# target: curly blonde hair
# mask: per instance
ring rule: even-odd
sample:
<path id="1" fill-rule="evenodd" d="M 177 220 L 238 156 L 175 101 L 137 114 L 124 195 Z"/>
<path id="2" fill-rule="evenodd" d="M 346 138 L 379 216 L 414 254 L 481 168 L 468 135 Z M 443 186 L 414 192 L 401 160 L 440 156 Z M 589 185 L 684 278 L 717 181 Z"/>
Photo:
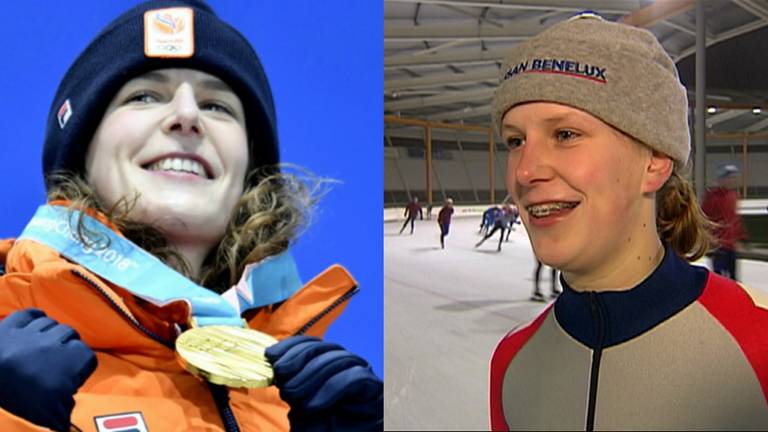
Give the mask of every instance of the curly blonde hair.
<path id="1" fill-rule="evenodd" d="M 286 250 L 311 222 L 318 201 L 328 191 L 327 187 L 333 180 L 318 177 L 308 171 L 289 164 L 280 164 L 280 172 L 272 167 L 263 167 L 250 173 L 248 178 L 258 178 L 254 185 L 246 188 L 232 212 L 224 235 L 217 247 L 212 250 L 205 259 L 198 277 L 193 276 L 183 257 L 169 245 L 161 229 L 153 225 L 132 220 L 131 213 L 140 197 L 139 193 L 121 198 L 110 209 L 102 205 L 93 186 L 81 175 L 60 172 L 50 175 L 46 182 L 52 185 L 47 194 L 48 201 L 67 200 L 71 202 L 70 209 L 93 209 L 105 215 L 108 221 L 116 226 L 124 236 L 181 273 L 201 285 L 220 293 L 224 291 L 239 280 L 245 266 Z M 73 230 L 79 240 L 90 247 L 101 248 L 107 247 L 106 238 L 88 229 L 84 223 L 84 213 L 82 213 Z"/>

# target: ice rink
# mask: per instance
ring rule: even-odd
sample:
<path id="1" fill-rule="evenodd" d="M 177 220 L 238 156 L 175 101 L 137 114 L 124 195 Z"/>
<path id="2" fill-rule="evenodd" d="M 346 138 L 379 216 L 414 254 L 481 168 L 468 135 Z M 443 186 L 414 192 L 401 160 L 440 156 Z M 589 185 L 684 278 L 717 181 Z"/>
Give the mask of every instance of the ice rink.
<path id="1" fill-rule="evenodd" d="M 402 221 L 384 223 L 385 357 L 385 429 L 393 430 L 488 430 L 487 407 L 487 377 L 490 355 L 499 339 L 512 328 L 533 318 L 546 304 L 528 301 L 532 290 L 535 263 L 525 231 L 520 224 L 497 253 L 498 232 L 478 249 L 473 247 L 478 240 L 479 218 L 454 218 L 444 251 L 440 249 L 438 227 L 435 220 L 416 221 L 414 235 L 409 235 L 409 228 L 398 236 Z M 743 283 L 768 292 L 768 263 L 745 260 L 739 262 Z M 542 270 L 542 291 L 548 296 L 550 289 L 550 270 Z M 557 415 L 557 407 L 553 407 L 552 415 Z"/>

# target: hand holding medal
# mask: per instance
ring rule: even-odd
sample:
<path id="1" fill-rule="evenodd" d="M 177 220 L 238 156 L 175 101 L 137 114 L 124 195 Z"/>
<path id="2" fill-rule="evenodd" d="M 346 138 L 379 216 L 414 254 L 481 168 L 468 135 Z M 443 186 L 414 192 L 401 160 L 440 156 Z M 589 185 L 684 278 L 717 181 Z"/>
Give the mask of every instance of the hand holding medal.
<path id="1" fill-rule="evenodd" d="M 288 415 L 292 430 L 376 431 L 383 429 L 383 382 L 373 372 L 367 361 L 334 343 L 307 336 L 295 336 L 278 341 L 270 336 L 254 330 L 230 326 L 193 327 L 180 335 L 176 344 L 178 360 L 188 371 L 213 383 L 233 387 L 264 387 L 274 384 L 279 388 L 281 398 L 291 406 Z"/>

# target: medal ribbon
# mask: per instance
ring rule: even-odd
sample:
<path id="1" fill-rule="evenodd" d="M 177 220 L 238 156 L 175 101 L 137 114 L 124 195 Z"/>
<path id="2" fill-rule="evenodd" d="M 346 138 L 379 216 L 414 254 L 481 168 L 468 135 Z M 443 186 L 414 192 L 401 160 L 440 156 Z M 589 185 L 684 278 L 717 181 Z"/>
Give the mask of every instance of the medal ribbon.
<path id="1" fill-rule="evenodd" d="M 84 267 L 95 274 L 158 306 L 162 306 L 174 301 L 183 300 L 189 303 L 196 322 L 198 326 L 215 325 L 245 326 L 240 314 L 247 310 L 284 301 L 303 286 L 291 254 L 287 251 L 246 266 L 240 282 L 221 295 L 196 284 L 129 240 L 122 237 L 97 220 L 87 215 L 83 215 L 85 231 L 98 233 L 98 244 L 93 247 L 85 244 L 71 231 L 82 212 L 58 206 L 44 205 L 39 207 L 34 216 L 16 241 L 31 240 L 52 248 L 68 259 Z"/>

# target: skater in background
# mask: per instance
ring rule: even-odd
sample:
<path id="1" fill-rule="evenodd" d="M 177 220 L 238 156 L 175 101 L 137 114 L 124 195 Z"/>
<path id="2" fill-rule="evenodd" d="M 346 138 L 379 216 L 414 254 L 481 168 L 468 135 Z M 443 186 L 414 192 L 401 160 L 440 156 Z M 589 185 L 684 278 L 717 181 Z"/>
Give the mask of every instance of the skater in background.
<path id="1" fill-rule="evenodd" d="M 495 219 L 493 229 L 484 236 L 475 246 L 476 248 L 480 246 L 489 238 L 493 236 L 496 232 L 500 230 L 500 236 L 497 251 L 500 252 L 502 243 L 504 240 L 506 228 L 510 225 L 512 217 L 512 210 L 507 203 L 504 208 L 495 211 Z"/>
<path id="2" fill-rule="evenodd" d="M 414 229 L 414 222 L 418 216 L 420 220 L 423 220 L 423 214 L 422 207 L 418 203 L 418 198 L 414 196 L 409 204 L 405 207 L 404 215 L 406 219 L 403 224 L 399 233 L 399 234 L 403 234 L 402 233 L 410 221 L 410 233 L 412 236 Z"/>
<path id="3" fill-rule="evenodd" d="M 507 228 L 507 232 L 505 242 L 508 242 L 510 233 L 515 230 L 514 225 L 520 223 L 518 219 L 519 217 L 519 212 L 518 208 L 514 205 L 509 205 L 508 208 L 511 214 L 509 220 L 510 218 L 510 222 Z"/>
<path id="4" fill-rule="evenodd" d="M 484 211 L 482 215 L 480 227 L 479 234 L 483 235 L 486 234 L 489 228 L 494 225 L 494 221 L 496 212 L 498 208 L 497 206 L 491 206 Z"/>
<path id="5" fill-rule="evenodd" d="M 441 234 L 440 238 L 441 248 L 444 249 L 444 238 L 448 235 L 451 221 L 451 218 L 454 211 L 453 206 L 453 198 L 447 198 L 444 205 L 439 212 L 437 221 L 440 228 Z"/>
<path id="6" fill-rule="evenodd" d="M 536 268 L 534 272 L 534 291 L 530 299 L 530 300 L 540 302 L 545 302 L 546 300 L 541 292 L 539 283 L 541 270 L 543 266 L 543 263 L 537 259 L 537 264 Z M 555 268 L 551 268 L 551 289 L 550 298 L 555 299 L 561 292 L 557 287 L 557 279 L 556 275 L 557 271 Z"/>
<path id="7" fill-rule="evenodd" d="M 736 262 L 736 256 L 737 244 L 747 238 L 741 219 L 737 212 L 739 194 L 737 189 L 739 169 L 735 164 L 723 164 L 718 168 L 717 181 L 718 185 L 706 192 L 702 207 L 708 218 L 718 225 L 714 233 L 718 240 L 718 248 L 710 255 L 712 259 L 714 272 L 737 281 Z"/>

